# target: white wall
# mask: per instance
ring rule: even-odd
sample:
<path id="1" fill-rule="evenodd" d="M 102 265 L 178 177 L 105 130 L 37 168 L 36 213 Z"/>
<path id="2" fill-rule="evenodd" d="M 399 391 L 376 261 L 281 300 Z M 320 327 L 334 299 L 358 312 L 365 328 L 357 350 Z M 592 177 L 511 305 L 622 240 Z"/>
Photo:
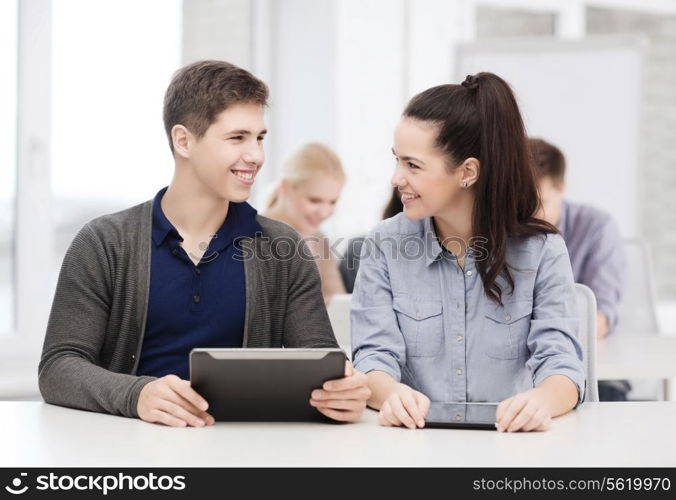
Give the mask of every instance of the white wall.
<path id="1" fill-rule="evenodd" d="M 563 41 L 552 39 L 536 40 L 506 40 L 468 44 L 460 48 L 456 78 L 481 71 L 492 71 L 508 81 L 516 94 L 528 134 L 541 137 L 559 146 L 567 158 L 566 197 L 571 200 L 593 205 L 613 214 L 623 236 L 632 237 L 637 235 L 638 194 L 637 176 L 641 113 L 641 99 L 642 65 L 644 44 L 642 39 L 622 37 L 597 37 L 573 41 Z"/>
<path id="2" fill-rule="evenodd" d="M 268 156 L 262 181 L 275 184 L 282 161 L 305 142 L 318 141 L 335 148 L 335 14 L 335 3 L 309 0 L 288 0 L 284 3 L 271 2 L 272 12 L 269 36 L 272 50 L 270 60 L 271 79 L 270 84 L 271 91 L 269 119 Z M 264 207 L 259 202 L 259 210 Z"/>
<path id="3" fill-rule="evenodd" d="M 252 33 L 251 4 L 250 0 L 183 0 L 182 5 L 182 63 L 187 64 L 198 60 L 209 59 L 216 59 L 225 60 L 239 66 L 246 68 L 250 67 L 252 56 L 252 47 L 251 39 Z"/>
<path id="4" fill-rule="evenodd" d="M 366 232 L 377 222 L 390 193 L 389 179 L 395 164 L 391 153 L 393 129 L 406 101 L 405 88 L 407 84 L 404 57 L 406 53 L 405 20 L 407 2 L 401 0 L 387 2 L 387 8 L 378 0 L 350 0 L 338 2 L 337 32 L 337 82 L 336 87 L 338 151 L 344 162 L 348 178 L 341 203 L 333 224 L 333 233 L 338 236 L 349 236 Z"/>
<path id="5" fill-rule="evenodd" d="M 258 52 L 258 59 L 265 62 L 253 66 L 262 76 L 267 74 L 272 92 L 267 169 L 255 197 L 255 203 L 261 208 L 272 182 L 276 181 L 281 163 L 292 150 L 308 141 L 319 140 L 334 148 L 341 158 L 347 173 L 347 182 L 335 216 L 326 223 L 324 229 L 330 237 L 348 237 L 364 233 L 376 224 L 390 195 L 389 181 L 394 164 L 391 152 L 393 130 L 407 100 L 415 93 L 435 84 L 449 81 L 455 63 L 452 57 L 454 43 L 472 36 L 471 30 L 462 29 L 467 23 L 467 9 L 463 3 L 440 0 L 331 0 L 320 2 L 308 0 L 290 0 L 283 3 L 260 0 L 256 4 L 257 17 L 266 19 L 261 34 L 270 38 Z"/>

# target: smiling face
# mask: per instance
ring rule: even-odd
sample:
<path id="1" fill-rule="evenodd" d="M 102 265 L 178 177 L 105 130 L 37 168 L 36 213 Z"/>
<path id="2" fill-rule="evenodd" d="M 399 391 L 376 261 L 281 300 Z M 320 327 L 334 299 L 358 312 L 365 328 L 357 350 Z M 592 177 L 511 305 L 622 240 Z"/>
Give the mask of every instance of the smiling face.
<path id="1" fill-rule="evenodd" d="M 254 180 L 264 161 L 263 139 L 266 133 L 263 106 L 255 103 L 237 103 L 220 112 L 202 137 L 197 138 L 183 127 L 179 125 L 174 127 L 182 127 L 184 136 L 177 130 L 178 138 L 174 140 L 176 154 L 181 156 L 188 164 L 203 190 L 224 201 L 242 202 L 249 198 Z"/>
<path id="2" fill-rule="evenodd" d="M 405 214 L 412 219 L 421 219 L 426 217 L 443 215 L 451 210 L 462 190 L 461 185 L 463 172 L 463 168 L 448 169 L 448 155 L 434 145 L 438 132 L 438 125 L 403 116 L 395 130 L 393 152 L 397 161 L 395 171 L 390 182 L 400 191 Z"/>
<path id="3" fill-rule="evenodd" d="M 324 174 L 313 177 L 296 185 L 292 185 L 287 182 L 283 184 L 281 192 L 285 205 L 286 210 L 292 226 L 301 234 L 312 234 L 317 232 L 321 223 L 333 215 L 341 191 L 344 183 L 342 178 L 336 176 Z"/>

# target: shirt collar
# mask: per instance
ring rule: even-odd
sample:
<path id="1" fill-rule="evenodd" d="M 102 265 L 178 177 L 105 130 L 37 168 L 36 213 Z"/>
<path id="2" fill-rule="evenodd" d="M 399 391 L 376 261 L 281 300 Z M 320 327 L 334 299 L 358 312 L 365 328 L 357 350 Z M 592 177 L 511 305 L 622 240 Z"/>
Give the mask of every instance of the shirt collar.
<path id="1" fill-rule="evenodd" d="M 432 217 L 426 217 L 423 224 L 424 230 L 425 256 L 427 266 L 429 266 L 439 258 L 443 250 L 440 244 L 436 234 L 432 220 Z"/>
<path id="2" fill-rule="evenodd" d="M 170 233 L 174 232 L 181 242 L 182 240 L 178 232 L 164 214 L 161 207 L 161 200 L 168 187 L 164 187 L 158 192 L 153 201 L 152 230 L 152 238 L 156 246 L 160 246 L 165 240 Z"/>
<path id="3" fill-rule="evenodd" d="M 456 256 L 451 252 L 443 248 L 436 234 L 432 217 L 428 217 L 423 221 L 424 233 L 426 267 L 430 265 L 444 256 L 446 252 L 446 258 L 456 259 Z M 473 245 L 467 247 L 465 258 L 465 269 L 468 270 L 474 268 L 474 254 L 476 250 Z"/>
<path id="4" fill-rule="evenodd" d="M 262 233 L 262 228 L 256 218 L 258 211 L 246 202 L 238 203 L 230 202 L 226 219 L 210 243 L 208 252 L 219 252 L 228 246 L 231 242 L 236 241 L 244 237 L 253 237 L 258 233 Z M 153 221 L 152 238 L 156 246 L 160 246 L 173 231 L 177 239 L 184 240 L 162 211 L 161 200 L 167 189 L 166 187 L 158 192 L 153 201 Z"/>
<path id="5" fill-rule="evenodd" d="M 253 237 L 258 233 L 262 233 L 262 228 L 256 218 L 257 210 L 246 202 L 237 203 L 229 202 L 228 213 L 223 224 L 212 239 L 205 255 L 211 252 L 220 252 L 232 243 L 236 243 L 243 238 L 249 237 Z"/>

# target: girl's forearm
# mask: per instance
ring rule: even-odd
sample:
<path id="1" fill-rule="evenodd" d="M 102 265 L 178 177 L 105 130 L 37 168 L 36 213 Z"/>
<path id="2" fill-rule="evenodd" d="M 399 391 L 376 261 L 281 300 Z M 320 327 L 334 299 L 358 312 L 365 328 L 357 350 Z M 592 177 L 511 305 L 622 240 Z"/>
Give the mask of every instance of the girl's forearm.
<path id="1" fill-rule="evenodd" d="M 382 371 L 374 370 L 367 373 L 369 387 L 372 393 L 371 397 L 367 402 L 368 406 L 374 409 L 379 410 L 384 402 L 394 391 L 398 383 L 394 378 L 387 373 Z"/>
<path id="2" fill-rule="evenodd" d="M 578 392 L 577 387 L 571 379 L 563 375 L 553 375 L 548 377 L 535 388 L 540 394 L 551 416 L 556 417 L 564 414 L 568 412 L 576 406 L 578 399 Z"/>

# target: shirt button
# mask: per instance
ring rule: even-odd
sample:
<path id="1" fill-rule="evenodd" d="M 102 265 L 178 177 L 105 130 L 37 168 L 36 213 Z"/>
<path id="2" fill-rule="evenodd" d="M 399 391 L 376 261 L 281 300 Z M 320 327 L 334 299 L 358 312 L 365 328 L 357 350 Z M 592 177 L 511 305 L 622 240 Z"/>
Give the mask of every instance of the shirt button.
<path id="1" fill-rule="evenodd" d="M 421 319 L 421 314 L 418 312 L 416 315 L 417 320 L 418 319 Z"/>
<path id="2" fill-rule="evenodd" d="M 177 249 L 173 249 L 171 253 L 175 256 L 178 255 L 178 251 Z"/>
<path id="3" fill-rule="evenodd" d="M 200 269 L 196 267 L 195 270 L 196 274 L 200 275 L 201 274 L 201 270 Z"/>
<path id="4" fill-rule="evenodd" d="M 457 369 L 456 372 L 457 375 L 460 376 L 461 376 L 463 372 L 462 373 L 462 369 Z"/>
<path id="5" fill-rule="evenodd" d="M 462 342 L 463 338 L 463 336 L 459 335 L 457 337 L 457 341 L 460 342 Z"/>
<path id="6" fill-rule="evenodd" d="M 199 303 L 201 299 L 202 298 L 198 295 L 195 295 L 193 298 L 193 299 L 195 303 Z"/>
<path id="7" fill-rule="evenodd" d="M 457 414 L 456 416 L 455 414 L 455 419 L 456 421 L 460 421 L 461 419 L 461 415 Z"/>
<path id="8" fill-rule="evenodd" d="M 473 272 L 470 270 L 469 269 L 466 273 L 467 276 L 470 277 L 472 276 Z"/>
<path id="9" fill-rule="evenodd" d="M 505 317 L 505 321 L 511 321 L 511 315 L 507 314 Z"/>

